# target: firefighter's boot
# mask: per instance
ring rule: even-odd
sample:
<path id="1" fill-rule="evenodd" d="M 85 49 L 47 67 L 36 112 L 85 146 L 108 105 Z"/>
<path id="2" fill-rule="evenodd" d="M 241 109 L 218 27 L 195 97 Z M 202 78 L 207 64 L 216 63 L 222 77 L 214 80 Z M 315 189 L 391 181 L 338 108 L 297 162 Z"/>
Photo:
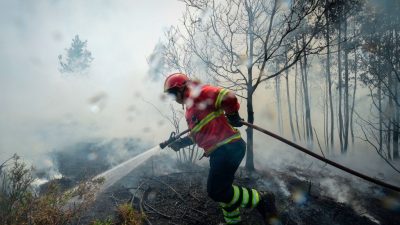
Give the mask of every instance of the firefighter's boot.
<path id="1" fill-rule="evenodd" d="M 265 223 L 268 225 L 280 225 L 282 224 L 279 218 L 278 212 L 275 203 L 275 197 L 273 193 L 269 192 L 264 192 L 260 191 L 260 196 L 261 198 L 259 204 L 257 205 L 257 209 L 260 213 L 264 219 Z"/>

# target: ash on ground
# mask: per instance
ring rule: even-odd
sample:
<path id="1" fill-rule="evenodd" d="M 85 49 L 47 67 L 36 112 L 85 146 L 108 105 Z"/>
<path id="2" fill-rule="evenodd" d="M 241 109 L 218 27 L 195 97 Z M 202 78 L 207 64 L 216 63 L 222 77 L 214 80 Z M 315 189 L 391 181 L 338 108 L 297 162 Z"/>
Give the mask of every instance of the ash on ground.
<path id="1" fill-rule="evenodd" d="M 129 203 L 145 215 L 144 224 L 161 225 L 198 225 L 223 224 L 222 213 L 217 203 L 213 202 L 207 195 L 206 186 L 208 168 L 196 165 L 184 165 L 176 163 L 171 166 L 177 160 L 164 154 L 153 157 L 99 196 L 89 214 L 83 219 L 89 222 L 95 219 L 103 219 L 114 217 L 116 206 L 123 203 Z M 331 190 L 326 190 L 323 185 L 313 182 L 312 176 L 324 176 L 324 174 L 312 174 L 294 167 L 284 171 L 276 171 L 272 169 L 262 172 L 249 173 L 240 167 L 236 175 L 235 184 L 239 185 L 274 192 L 277 200 L 277 205 L 280 211 L 283 223 L 289 225 L 397 225 L 400 218 L 399 195 L 376 187 L 363 193 L 354 187 L 354 190 L 347 190 L 352 200 L 346 203 L 337 201 L 328 195 Z M 261 217 L 256 210 L 242 210 L 243 225 L 260 225 L 264 224 Z M 342 182 L 348 185 L 351 181 L 338 177 L 330 177 L 338 182 Z M 388 199 L 392 200 L 389 208 Z"/>

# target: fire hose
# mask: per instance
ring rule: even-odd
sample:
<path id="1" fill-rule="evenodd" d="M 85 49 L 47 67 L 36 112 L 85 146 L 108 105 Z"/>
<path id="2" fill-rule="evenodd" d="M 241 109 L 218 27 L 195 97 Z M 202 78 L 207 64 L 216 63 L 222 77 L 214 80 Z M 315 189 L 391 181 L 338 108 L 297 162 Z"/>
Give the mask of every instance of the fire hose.
<path id="1" fill-rule="evenodd" d="M 267 130 L 266 130 L 255 125 L 247 122 L 242 121 L 243 124 L 254 129 L 259 131 L 291 146 L 307 154 L 324 162 L 344 171 L 358 177 L 368 181 L 387 188 L 395 191 L 400 192 L 400 187 L 395 186 L 376 179 L 363 174 L 344 166 L 335 162 L 325 158 L 303 147 L 284 138 Z"/>
<path id="2" fill-rule="evenodd" d="M 400 187 L 387 183 L 358 172 L 347 167 L 325 158 L 301 146 L 282 137 L 274 133 L 262 128 L 248 122 L 242 121 L 242 124 L 259 131 L 280 141 L 290 146 L 294 147 L 294 148 L 322 161 L 346 172 L 380 186 L 390 189 L 397 192 L 400 192 Z M 188 129 L 176 135 L 175 131 L 171 133 L 170 139 L 162 143 L 159 144 L 162 149 L 180 138 L 179 137 L 191 131 Z"/>

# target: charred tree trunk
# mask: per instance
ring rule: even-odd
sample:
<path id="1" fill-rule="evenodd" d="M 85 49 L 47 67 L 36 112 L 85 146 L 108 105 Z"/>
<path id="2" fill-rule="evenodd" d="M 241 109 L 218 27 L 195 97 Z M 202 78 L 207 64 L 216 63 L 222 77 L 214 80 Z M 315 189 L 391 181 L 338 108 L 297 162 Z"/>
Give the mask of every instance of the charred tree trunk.
<path id="1" fill-rule="evenodd" d="M 308 133 L 307 132 L 306 128 L 305 109 L 305 101 L 304 84 L 303 86 L 304 80 L 303 82 L 304 76 L 303 61 L 303 57 L 300 57 L 299 61 L 298 61 L 300 65 L 300 69 L 301 85 L 300 91 L 301 101 L 301 108 L 302 112 L 301 119 L 301 123 L 302 125 L 301 130 L 303 134 L 303 138 L 307 141 L 309 141 Z M 299 46 L 297 38 L 296 41 L 296 47 L 298 51 L 300 49 Z"/>
<path id="2" fill-rule="evenodd" d="M 394 97 L 397 103 L 396 104 L 394 111 L 395 115 L 395 119 L 393 131 L 393 159 L 399 159 L 399 139 L 400 119 L 400 106 L 399 101 L 400 103 L 399 88 L 399 79 L 396 74 L 395 82 L 394 80 Z M 395 29 L 395 51 L 394 55 L 398 55 L 400 51 L 399 42 L 398 43 L 399 37 L 399 31 Z M 394 68 L 399 70 L 400 66 L 400 57 L 396 57 L 395 65 L 397 65 L 398 66 Z"/>
<path id="3" fill-rule="evenodd" d="M 303 70 L 304 72 L 302 77 L 303 83 L 304 95 L 305 107 L 305 111 L 306 115 L 305 118 L 306 128 L 306 132 L 308 139 L 309 145 L 310 143 L 312 147 L 313 141 L 313 134 L 311 118 L 310 101 L 310 97 L 308 87 L 308 80 L 307 61 L 307 56 L 305 52 L 304 51 L 303 60 L 304 58 L 303 63 L 304 63 Z M 305 44 L 304 35 L 302 41 L 303 41 L 303 45 Z"/>
<path id="4" fill-rule="evenodd" d="M 249 127 L 246 129 L 247 139 L 247 147 L 246 164 L 245 166 L 247 170 L 252 171 L 256 170 L 255 169 L 254 166 L 254 162 L 253 143 L 253 129 Z M 248 116 L 247 121 L 251 124 L 255 123 L 254 122 L 253 100 L 253 98 L 252 94 L 248 93 L 247 106 L 247 110 Z M 250 88 L 248 92 L 250 92 L 253 90 Z"/>
<path id="5" fill-rule="evenodd" d="M 283 125 L 282 114 L 281 99 L 281 95 L 280 90 L 281 88 L 280 76 L 276 76 L 278 77 L 275 77 L 275 84 L 276 100 L 277 110 L 278 118 L 277 116 L 278 122 L 278 126 L 279 134 L 283 135 Z M 278 66 L 277 67 L 278 69 Z"/>
<path id="6" fill-rule="evenodd" d="M 248 15 L 248 26 L 249 26 L 247 34 L 248 38 L 248 58 L 247 71 L 248 75 L 247 94 L 247 104 L 248 122 L 253 125 L 254 121 L 253 98 L 254 91 L 253 88 L 253 67 L 254 45 L 253 16 L 250 12 Z M 246 129 L 247 137 L 247 148 L 246 163 L 245 168 L 250 171 L 255 171 L 254 163 L 253 138 L 253 129 L 249 127 Z"/>
<path id="7" fill-rule="evenodd" d="M 400 117 L 400 105 L 397 104 L 395 107 L 394 112 L 394 119 L 393 136 L 393 159 L 398 159 L 399 157 L 399 135 Z M 399 100 L 398 81 L 394 81 L 395 85 L 394 89 L 395 97 L 397 100 L 397 101 Z"/>
<path id="8" fill-rule="evenodd" d="M 343 87 L 342 80 L 342 74 L 341 55 L 341 43 L 342 39 L 341 34 L 342 36 L 341 26 L 341 22 L 339 22 L 338 35 L 338 52 L 337 56 L 338 64 L 338 87 L 339 97 L 338 102 L 339 100 L 338 107 L 338 112 L 339 122 L 338 120 L 339 126 L 339 135 L 340 147 L 341 153 L 344 153 L 343 134 L 343 124 L 342 105 L 342 85 Z M 341 17 L 341 13 L 339 11 L 339 18 Z"/>
<path id="9" fill-rule="evenodd" d="M 344 141 L 343 146 L 343 152 L 347 152 L 348 147 L 349 121 L 349 117 L 350 119 L 349 112 L 349 67 L 348 63 L 349 59 L 348 60 L 349 51 L 348 47 L 346 47 L 344 49 L 344 66 L 345 71 L 344 76 L 345 74 L 344 81 L 344 87 L 345 91 L 344 96 L 344 128 L 343 137 Z M 348 46 L 347 43 L 347 18 L 344 18 L 344 43 Z"/>
<path id="10" fill-rule="evenodd" d="M 386 137 L 387 138 L 386 143 L 387 158 L 390 159 L 392 159 L 391 148 L 391 135 L 392 123 L 391 118 L 388 122 L 387 126 Z"/>
<path id="11" fill-rule="evenodd" d="M 304 82 L 304 75 L 303 62 L 303 58 L 301 57 L 299 61 L 300 63 L 300 69 L 301 87 L 300 89 L 301 93 L 301 101 L 302 117 L 301 115 L 302 121 L 302 130 L 303 136 L 307 143 L 309 140 L 308 131 L 307 127 L 305 109 L 305 101 Z"/>
<path id="12" fill-rule="evenodd" d="M 298 89 L 297 85 L 298 75 L 298 65 L 296 62 L 295 67 L 295 116 L 297 132 L 299 140 L 301 140 L 301 133 L 299 127 L 299 121 L 298 112 L 297 101 Z"/>
<path id="13" fill-rule="evenodd" d="M 326 37 L 325 37 L 327 45 L 327 53 L 326 70 L 326 74 L 328 81 L 328 93 L 329 97 L 330 115 L 330 149 L 333 149 L 334 143 L 334 112 L 332 94 L 332 88 L 331 71 L 330 56 L 331 58 L 330 47 L 330 29 L 329 10 L 325 10 L 326 24 Z M 328 5 L 328 0 L 326 0 L 326 5 Z"/>
<path id="14" fill-rule="evenodd" d="M 395 114 L 393 98 L 394 96 L 391 94 L 389 94 L 388 98 L 389 100 L 389 109 L 387 109 L 385 113 L 387 116 L 387 124 L 386 133 L 387 137 L 386 146 L 388 159 L 392 159 L 391 145 L 392 131 L 394 128 Z M 390 72 L 388 79 L 388 83 L 389 93 L 395 93 L 393 92 L 396 91 L 392 88 L 394 87 L 393 82 L 393 78 L 391 73 Z"/>
<path id="15" fill-rule="evenodd" d="M 397 105 L 395 112 L 396 110 L 396 119 L 394 128 L 393 133 L 393 159 L 398 159 L 399 157 L 399 132 L 400 114 L 400 107 L 398 106 Z M 396 94 L 398 94 L 398 92 L 396 89 Z"/>
<path id="16" fill-rule="evenodd" d="M 350 128 L 352 144 L 354 145 L 354 126 L 353 122 L 354 112 L 355 104 L 355 100 L 357 85 L 357 62 L 355 62 L 356 65 L 355 64 L 354 81 L 354 85 L 353 94 L 351 110 L 350 115 Z M 357 60 L 357 57 L 355 53 L 355 61 Z"/>
<path id="17" fill-rule="evenodd" d="M 290 71 L 286 70 L 286 78 L 285 76 L 286 82 L 286 93 L 287 97 L 288 111 L 289 120 L 291 132 L 292 138 L 293 141 L 296 142 L 296 138 L 293 124 L 292 115 L 291 101 L 290 97 L 289 84 L 288 77 L 289 79 L 289 72 Z M 286 56 L 286 63 L 287 61 L 287 54 Z"/>
<path id="18" fill-rule="evenodd" d="M 324 93 L 323 108 L 324 126 L 324 141 L 325 147 L 329 152 L 329 111 L 328 100 L 329 96 L 328 89 L 328 80 L 326 76 L 325 78 L 325 86 Z"/>
<path id="19" fill-rule="evenodd" d="M 378 149 L 380 153 L 382 153 L 383 147 L 383 118 L 382 101 L 382 85 L 381 78 L 379 78 L 378 85 L 378 104 L 379 122 L 379 147 Z"/>
<path id="20" fill-rule="evenodd" d="M 350 127 L 351 137 L 353 148 L 354 146 L 354 127 L 353 120 L 355 104 L 355 100 L 357 87 L 357 77 L 358 67 L 357 48 L 355 48 L 354 51 L 354 86 L 352 99 L 352 103 L 350 115 Z M 356 35 L 354 30 L 354 36 Z M 356 24 L 353 26 L 356 27 Z"/>

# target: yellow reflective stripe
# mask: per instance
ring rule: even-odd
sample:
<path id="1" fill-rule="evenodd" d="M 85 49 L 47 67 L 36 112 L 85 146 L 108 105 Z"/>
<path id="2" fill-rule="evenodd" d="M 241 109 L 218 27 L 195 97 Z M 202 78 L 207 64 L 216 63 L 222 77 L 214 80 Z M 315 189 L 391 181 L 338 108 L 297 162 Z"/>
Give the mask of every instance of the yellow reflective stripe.
<path id="1" fill-rule="evenodd" d="M 239 198 L 240 193 L 239 189 L 240 188 L 235 185 L 232 185 L 234 195 L 233 196 L 231 202 L 227 203 L 219 202 L 220 206 L 224 208 L 227 207 L 231 206 L 237 202 Z"/>
<path id="2" fill-rule="evenodd" d="M 241 217 L 239 216 L 235 218 L 230 218 L 224 217 L 225 220 L 227 224 L 236 224 L 240 222 L 241 222 Z"/>
<path id="3" fill-rule="evenodd" d="M 244 208 L 246 207 L 249 201 L 249 194 L 247 188 L 242 187 L 243 198 L 242 199 L 241 207 Z"/>
<path id="4" fill-rule="evenodd" d="M 238 187 L 236 185 L 232 185 L 232 186 L 234 190 L 234 195 L 230 203 L 229 202 L 227 206 L 230 206 L 234 204 L 238 201 L 240 192 Z"/>
<path id="5" fill-rule="evenodd" d="M 240 133 L 237 133 L 232 136 L 220 142 L 215 145 L 215 148 L 219 148 L 218 147 L 228 143 L 233 140 L 236 139 L 242 138 L 241 137 Z"/>
<path id="6" fill-rule="evenodd" d="M 206 154 L 205 152 L 205 156 L 207 156 L 207 157 L 215 150 L 222 145 L 228 143 L 233 140 L 238 139 L 242 138 L 241 137 L 240 133 L 239 132 L 230 137 L 224 140 L 209 148 L 208 147 Z"/>
<path id="7" fill-rule="evenodd" d="M 218 109 L 220 108 L 221 104 L 222 101 L 224 96 L 230 91 L 226 89 L 221 89 L 216 100 L 215 104 L 215 108 Z"/>
<path id="8" fill-rule="evenodd" d="M 252 208 L 256 207 L 259 201 L 259 196 L 258 192 L 254 189 L 250 190 L 252 191 Z"/>
<path id="9" fill-rule="evenodd" d="M 227 212 L 226 210 L 222 209 L 224 217 L 228 217 L 232 218 L 240 215 L 240 211 L 238 207 L 236 210 L 235 208 L 235 210 L 231 212 Z"/>
<path id="10" fill-rule="evenodd" d="M 223 114 L 223 111 L 221 110 L 217 110 L 219 111 L 215 111 L 209 114 L 201 120 L 198 124 L 194 126 L 191 130 L 192 133 L 196 133 L 200 131 L 202 128 L 212 120 L 217 117 Z"/>

